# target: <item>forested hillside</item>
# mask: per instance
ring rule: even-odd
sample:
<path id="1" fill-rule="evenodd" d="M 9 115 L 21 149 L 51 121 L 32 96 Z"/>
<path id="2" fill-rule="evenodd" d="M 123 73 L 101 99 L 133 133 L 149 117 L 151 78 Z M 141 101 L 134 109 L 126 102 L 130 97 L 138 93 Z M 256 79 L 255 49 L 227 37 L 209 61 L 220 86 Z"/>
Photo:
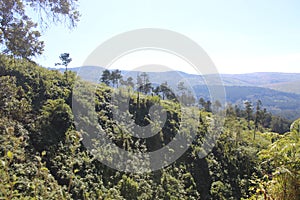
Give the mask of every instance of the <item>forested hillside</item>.
<path id="1" fill-rule="evenodd" d="M 286 73 L 270 73 L 231 74 L 220 74 L 223 85 L 219 87 L 224 87 L 226 94 L 226 99 L 228 103 L 239 105 L 242 105 L 244 101 L 249 101 L 254 102 L 261 100 L 265 108 L 272 113 L 290 120 L 296 120 L 300 115 L 300 103 L 299 84 L 300 74 Z M 175 89 L 177 88 L 178 78 L 179 78 L 187 82 L 194 90 L 198 99 L 201 97 L 209 101 L 210 97 L 210 92 L 207 87 L 205 82 L 206 78 L 212 77 L 213 75 L 202 76 L 194 74 L 189 74 L 178 71 L 168 71 L 166 72 L 147 72 L 149 78 L 153 83 L 160 84 L 167 82 L 169 87 Z M 82 79 L 97 83 L 99 80 L 99 73 L 100 75 L 105 68 L 93 66 L 85 66 L 80 68 L 71 68 L 70 70 L 77 73 Z M 121 71 L 122 75 L 128 77 L 132 77 L 133 81 L 136 81 L 136 77 L 143 72 L 135 71 Z M 59 71 L 64 72 L 65 68 L 58 68 Z M 49 68 L 54 70 L 56 68 Z"/>
<path id="2" fill-rule="evenodd" d="M 95 104 L 95 110 L 97 114 L 97 122 L 111 140 L 118 146 L 128 151 L 135 152 L 153 151 L 166 145 L 179 133 L 188 136 L 193 132 L 197 135 L 188 149 L 180 158 L 170 165 L 152 172 L 138 173 L 123 172 L 111 168 L 103 164 L 83 143 L 83 138 L 93 133 L 77 131 L 73 113 L 72 95 L 78 91 L 73 90 L 76 82 L 81 81 L 84 89 L 93 88 L 91 84 L 81 80 L 68 70 L 64 75 L 58 71 L 47 70 L 29 61 L 21 59 L 14 59 L 1 55 L 0 60 L 0 143 L 0 199 L 131 199 L 258 199 L 267 199 L 298 200 L 300 195 L 300 119 L 294 122 L 289 131 L 282 134 L 271 132 L 272 127 L 269 123 L 280 125 L 280 121 L 273 117 L 264 120 L 260 117 L 263 112 L 263 108 L 250 111 L 246 108 L 236 109 L 231 105 L 221 112 L 227 112 L 224 126 L 220 131 L 220 136 L 212 150 L 203 159 L 200 155 L 205 151 L 202 147 L 203 139 L 209 132 L 208 128 L 213 114 L 205 106 L 208 102 L 203 101 L 203 106 L 189 105 L 182 105 L 174 98 L 165 98 L 161 95 L 151 95 L 144 91 L 136 91 L 128 86 L 122 90 L 117 89 L 118 83 L 113 83 L 113 87 L 103 83 L 97 84 Z M 144 125 L 154 120 L 149 115 L 150 107 L 155 104 L 162 106 L 167 114 L 166 122 L 157 136 L 153 136 L 149 140 L 135 138 L 131 133 L 129 128 L 126 132 L 120 131 L 119 124 L 111 115 L 111 109 L 118 107 L 111 100 L 113 92 L 117 90 L 117 94 L 130 99 L 128 112 L 121 115 L 125 121 L 130 118 L 137 124 Z M 182 109 L 193 114 L 194 118 L 189 119 L 185 125 L 181 120 Z M 141 159 L 127 165 L 140 165 Z M 180 125 L 184 127 L 180 133 L 176 132 Z M 99 156 L 105 156 L 109 153 L 104 151 Z M 115 158 L 105 157 L 108 161 Z M 83 100 L 80 105 L 86 106 Z M 84 119 L 86 123 L 90 123 L 88 119 Z"/>

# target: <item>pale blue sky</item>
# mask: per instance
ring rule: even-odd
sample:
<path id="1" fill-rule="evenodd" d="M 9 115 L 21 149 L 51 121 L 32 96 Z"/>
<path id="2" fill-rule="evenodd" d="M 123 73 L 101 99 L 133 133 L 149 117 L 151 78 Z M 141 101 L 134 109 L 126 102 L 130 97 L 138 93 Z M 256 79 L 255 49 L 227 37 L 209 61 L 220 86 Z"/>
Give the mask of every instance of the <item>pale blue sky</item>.
<path id="1" fill-rule="evenodd" d="M 178 32 L 197 42 L 208 54 L 212 59 L 221 73 L 240 73 L 265 71 L 284 72 L 300 72 L 300 1 L 296 0 L 204 0 L 108 0 L 81 0 L 79 7 L 82 17 L 76 29 L 70 31 L 62 26 L 54 26 L 45 31 L 43 38 L 46 43 L 45 53 L 36 60 L 46 67 L 54 67 L 54 63 L 58 61 L 59 53 L 69 52 L 73 60 L 69 67 L 80 66 L 91 52 L 100 44 L 113 36 L 123 32 L 141 28 L 162 28 Z"/>

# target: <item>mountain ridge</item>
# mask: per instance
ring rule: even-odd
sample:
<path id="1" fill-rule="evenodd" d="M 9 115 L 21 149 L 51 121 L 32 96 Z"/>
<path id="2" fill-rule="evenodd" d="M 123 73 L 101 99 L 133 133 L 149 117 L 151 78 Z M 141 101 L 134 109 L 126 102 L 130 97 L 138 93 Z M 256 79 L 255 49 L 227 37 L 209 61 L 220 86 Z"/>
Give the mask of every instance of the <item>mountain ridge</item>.
<path id="1" fill-rule="evenodd" d="M 174 76 L 179 76 L 183 79 L 187 79 L 193 87 L 193 85 L 205 84 L 205 77 L 220 76 L 222 81 L 223 85 L 230 86 L 251 86 L 268 88 L 281 91 L 286 91 L 286 88 L 291 87 L 288 91 L 290 93 L 295 93 L 300 94 L 300 89 L 297 89 L 297 86 L 300 86 L 300 73 L 271 72 L 257 72 L 241 74 L 214 74 L 204 75 L 190 74 L 185 72 L 179 71 L 167 71 L 163 72 L 147 72 L 151 81 L 154 82 L 160 82 L 162 77 L 164 77 L 164 81 L 167 81 L 171 86 L 174 81 Z M 100 77 L 102 72 L 105 68 L 101 67 L 91 66 L 86 66 L 82 67 L 69 68 L 68 70 L 75 72 L 81 76 L 84 80 L 96 82 L 98 81 Z M 131 76 L 135 79 L 138 73 L 141 73 L 141 71 L 135 71 L 121 70 L 123 76 L 125 75 L 126 77 Z M 66 68 L 47 68 L 49 69 L 64 72 Z"/>
<path id="2" fill-rule="evenodd" d="M 227 103 L 236 104 L 243 106 L 243 102 L 247 100 L 252 102 L 254 104 L 259 100 L 263 101 L 263 106 L 274 114 L 277 114 L 292 120 L 299 118 L 300 114 L 300 90 L 297 94 L 297 86 L 300 85 L 300 73 L 261 72 L 255 72 L 257 73 L 239 74 L 219 74 L 223 84 L 214 84 L 224 87 L 226 96 Z M 207 100 L 210 100 L 210 93 L 207 88 L 206 79 L 214 79 L 216 75 L 207 75 L 203 76 L 177 71 L 167 71 L 165 72 L 146 72 L 149 76 L 150 82 L 154 85 L 158 85 L 166 81 L 168 82 L 169 87 L 176 90 L 178 83 L 182 80 L 189 84 L 189 88 L 195 92 L 197 98 L 203 97 Z M 83 80 L 94 82 L 99 82 L 102 72 L 106 68 L 90 66 L 85 67 L 71 68 L 69 70 L 77 73 Z M 140 71 L 125 71 L 121 71 L 122 75 L 125 79 L 131 76 L 135 82 L 136 78 Z M 60 68 L 58 69 L 53 69 L 64 72 L 66 68 Z M 294 84 L 294 86 L 290 88 L 289 84 Z M 285 87 L 280 88 L 281 84 Z"/>

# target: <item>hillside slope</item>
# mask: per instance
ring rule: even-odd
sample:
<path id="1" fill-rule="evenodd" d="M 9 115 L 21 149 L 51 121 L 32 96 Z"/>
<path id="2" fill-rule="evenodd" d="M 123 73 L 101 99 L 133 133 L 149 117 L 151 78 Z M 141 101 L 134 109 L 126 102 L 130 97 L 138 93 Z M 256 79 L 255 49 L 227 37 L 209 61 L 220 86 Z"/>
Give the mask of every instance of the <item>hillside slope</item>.
<path id="1" fill-rule="evenodd" d="M 229 111 L 221 130 L 210 127 L 214 114 L 195 107 L 182 107 L 175 101 L 162 100 L 157 96 L 139 95 L 131 90 L 119 90 L 100 84 L 95 89 L 94 85 L 75 78 L 74 73 L 62 74 L 44 69 L 30 62 L 22 60 L 13 60 L 1 55 L 0 60 L 0 142 L 0 180 L 0 197 L 4 199 L 94 199 L 137 199 L 255 199 L 272 198 L 297 200 L 299 193 L 299 168 L 299 130 L 300 124 L 299 120 L 294 123 L 290 132 L 281 135 L 271 132 L 251 119 L 240 117 L 234 112 Z M 84 142 L 88 138 L 99 139 L 94 141 L 102 141 L 103 137 L 94 138 L 99 132 L 78 130 L 74 114 L 74 105 L 83 106 L 76 115 L 85 123 L 97 125 L 113 143 L 123 150 L 141 155 L 145 152 L 151 152 L 168 145 L 174 137 L 188 136 L 190 144 L 184 154 L 173 163 L 158 170 L 141 173 L 134 173 L 119 171 L 104 164 L 101 159 L 111 162 L 123 159 L 120 153 L 111 158 L 113 152 L 108 148 L 94 148 L 99 154 L 95 155 Z M 133 128 L 123 129 L 129 120 L 143 126 L 155 121 L 160 114 L 149 109 L 156 104 L 162 106 L 167 115 L 166 122 L 156 135 L 143 139 L 133 136 Z M 151 166 L 153 160 L 144 158 L 119 163 L 126 167 L 133 167 L 142 165 Z M 96 111 L 96 124 L 86 115 L 87 108 Z M 81 90 L 81 96 L 72 105 L 72 96 Z M 96 92 L 92 102 L 85 101 L 91 98 L 87 92 L 89 90 Z M 122 103 L 128 103 L 125 99 L 129 99 L 129 110 L 122 110 Z M 118 119 L 113 117 L 113 109 L 119 109 Z M 218 139 L 210 135 L 212 130 L 221 135 Z M 174 153 L 177 148 L 169 148 L 167 152 Z M 189 113 L 193 117 L 184 117 L 183 112 Z M 80 87 L 72 88 L 79 82 L 83 83 Z M 112 99 L 113 94 L 123 98 Z M 192 132 L 196 134 L 195 138 L 190 138 Z M 218 140 L 203 140 L 208 137 Z"/>
<path id="2" fill-rule="evenodd" d="M 260 99 L 265 107 L 274 114 L 282 116 L 291 120 L 294 120 L 300 117 L 300 95 L 297 93 L 300 87 L 300 74 L 278 73 L 269 73 L 234 74 L 221 74 L 225 90 L 228 103 L 243 105 L 243 101 L 247 100 L 255 103 Z M 194 91 L 198 98 L 203 97 L 206 99 L 210 99 L 210 93 L 205 85 L 205 76 L 200 76 L 177 71 L 170 71 L 168 72 L 146 72 L 148 73 L 150 81 L 156 86 L 166 81 L 171 89 L 176 90 L 178 83 L 182 80 L 186 81 Z M 104 68 L 98 67 L 88 66 L 86 67 L 69 69 L 78 74 L 82 79 L 98 83 Z M 134 71 L 122 71 L 123 78 L 132 77 L 135 82 L 137 77 L 142 72 Z M 210 79 L 213 75 L 207 75 Z M 63 72 L 65 69 L 58 69 Z"/>

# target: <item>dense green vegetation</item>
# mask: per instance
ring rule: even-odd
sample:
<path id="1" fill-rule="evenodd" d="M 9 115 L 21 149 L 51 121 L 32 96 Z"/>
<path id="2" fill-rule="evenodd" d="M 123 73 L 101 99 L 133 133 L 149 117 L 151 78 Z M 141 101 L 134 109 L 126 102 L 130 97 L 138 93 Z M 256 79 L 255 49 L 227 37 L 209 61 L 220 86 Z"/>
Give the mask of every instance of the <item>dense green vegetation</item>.
<path id="1" fill-rule="evenodd" d="M 73 72 L 66 71 L 67 75 L 40 67 L 30 61 L 19 59 L 14 59 L 1 55 L 0 60 L 0 180 L 0 199 L 281 199 L 298 200 L 300 195 L 300 140 L 300 120 L 293 122 L 290 130 L 282 134 L 271 132 L 271 127 L 267 124 L 276 122 L 279 126 L 282 121 L 267 121 L 267 117 L 259 117 L 264 110 L 255 104 L 247 109 L 230 106 L 226 109 L 227 116 L 220 136 L 211 152 L 203 158 L 198 157 L 204 150 L 201 146 L 203 139 L 208 132 L 209 123 L 212 113 L 204 107 L 184 106 L 171 98 L 163 100 L 161 91 L 153 95 L 148 94 L 143 88 L 139 93 L 130 88 L 130 83 L 126 88 L 121 90 L 99 83 L 96 90 L 95 108 L 99 124 L 112 141 L 120 147 L 129 151 L 137 152 L 152 151 L 166 145 L 176 135 L 180 120 L 181 112 L 179 108 L 183 107 L 195 116 L 184 124 L 182 134 L 188 135 L 192 132 L 188 125 L 191 125 L 196 134 L 191 146 L 176 162 L 162 169 L 153 172 L 139 173 L 132 173 L 117 171 L 103 164 L 83 145 L 82 137 L 88 134 L 76 129 L 72 109 L 72 98 L 75 81 L 80 81 Z M 130 129 L 125 132 L 120 131 L 118 127 L 123 125 L 117 123 L 111 115 L 111 109 L 117 105 L 110 99 L 115 90 L 119 96 L 130 97 L 129 112 L 119 115 L 125 118 L 132 117 L 137 124 L 148 124 L 152 119 L 148 116 L 150 107 L 155 104 L 160 104 L 167 112 L 167 120 L 163 128 L 158 135 L 146 140 L 135 138 L 130 133 Z M 93 89 L 92 84 L 86 82 L 83 89 Z M 138 160 L 129 164 L 134 166 L 146 161 Z M 103 156 L 107 156 L 109 152 L 103 152 Z M 110 83 L 117 87 L 118 82 Z"/>
<path id="2" fill-rule="evenodd" d="M 298 94 L 283 92 L 278 91 L 266 88 L 257 87 L 249 86 L 225 86 L 227 101 L 237 105 L 241 104 L 245 101 L 249 101 L 256 102 L 257 100 L 261 100 L 266 108 L 272 113 L 291 120 L 295 120 L 300 115 L 299 110 L 300 106 L 300 102 L 298 100 L 300 97 L 300 95 Z M 209 91 L 205 85 L 198 85 L 193 88 L 199 96 L 204 96 L 207 100 L 209 97 Z"/>
<path id="3" fill-rule="evenodd" d="M 199 77 L 194 76 L 190 80 L 199 100 L 195 98 L 184 82 L 180 82 L 171 76 L 172 72 L 165 72 L 168 79 L 161 82 L 152 79 L 158 74 L 138 73 L 123 80 L 121 71 L 103 71 L 100 84 L 84 82 L 73 73 L 66 69 L 71 61 L 69 52 L 60 55 L 61 62 L 55 64 L 65 66 L 64 73 L 45 69 L 32 62 L 31 58 L 41 54 L 44 49 L 44 43 L 41 39 L 40 29 L 46 28 L 53 23 L 61 23 L 72 28 L 78 21 L 77 0 L 0 0 L 0 44 L 1 48 L 0 65 L 0 199 L 165 199 L 280 199 L 298 200 L 300 195 L 300 157 L 299 153 L 300 119 L 296 120 L 291 126 L 289 121 L 271 114 L 266 108 L 273 111 L 279 108 L 290 112 L 286 115 L 291 119 L 300 116 L 297 112 L 299 95 L 275 92 L 270 90 L 253 87 L 242 88 L 232 87 L 227 88 L 231 103 L 242 102 L 242 106 L 229 105 L 225 108 L 219 101 L 211 102 L 207 97 L 207 89 L 199 84 Z M 108 147 L 96 146 L 106 137 L 121 149 L 139 155 L 146 152 L 152 152 L 167 146 L 169 151 L 163 155 L 167 161 L 169 153 L 174 153 L 176 148 L 168 145 L 179 138 L 186 138 L 191 145 L 175 162 L 153 171 L 145 170 L 155 168 L 155 159 L 144 157 L 128 157 L 130 162 L 122 160 L 123 154 Z M 234 83 L 250 86 L 257 81 L 258 74 L 254 76 L 224 80 L 225 84 L 230 85 Z M 139 134 L 146 134 L 142 129 L 136 129 L 133 124 L 144 126 L 151 125 L 151 131 L 158 129 L 157 134 L 147 138 L 140 138 L 132 134 L 137 130 Z M 272 75 L 260 84 L 280 84 L 288 80 L 286 76 L 280 80 Z M 213 110 L 227 115 L 223 127 L 210 126 L 219 122 Z M 97 73 L 90 70 L 86 75 L 94 82 L 98 81 Z M 151 110 L 154 105 L 162 108 L 166 115 L 164 120 L 162 113 Z M 130 168 L 139 168 L 136 173 L 125 171 Z M 221 136 L 214 140 L 210 133 L 216 133 Z M 179 94 L 175 94 L 169 89 L 175 87 Z M 157 118 L 165 122 L 161 128 Z M 95 144 L 89 144 L 86 140 L 95 141 Z M 80 129 L 91 126 L 96 129 Z M 117 164 L 116 168 L 108 167 L 112 164 Z M 152 85 L 150 79 L 159 84 Z M 32 18 L 31 13 L 39 13 Z M 292 78 L 298 80 L 298 74 Z M 188 75 L 181 73 L 181 78 Z M 119 167 L 126 170 L 115 170 Z M 87 92 L 91 90 L 94 96 Z M 181 144 L 178 148 L 185 148 Z M 78 94 L 76 99 L 71 98 Z"/>
<path id="4" fill-rule="evenodd" d="M 292 121 L 297 119 L 300 115 L 300 106 L 299 84 L 300 74 L 273 73 L 269 72 L 270 73 L 262 73 L 240 74 L 231 75 L 227 74 L 221 74 L 222 82 L 224 86 L 226 93 L 227 102 L 238 105 L 243 105 L 244 100 L 245 101 L 257 102 L 259 100 L 263 101 L 263 106 L 270 112 L 275 115 L 285 118 Z M 201 76 L 193 74 L 187 74 L 183 72 L 173 71 L 167 72 L 148 72 L 148 78 L 154 83 L 160 84 L 167 83 L 169 88 L 176 89 L 177 87 L 178 79 L 187 80 L 190 86 L 197 96 L 198 99 L 202 97 L 208 101 L 210 98 L 210 93 L 205 83 L 205 76 Z M 100 74 L 104 69 L 100 67 L 87 66 L 80 68 L 72 68 L 71 70 L 79 74 L 82 79 L 93 82 L 98 82 L 99 78 L 96 74 Z M 134 71 L 122 71 L 122 74 L 128 77 L 132 77 L 133 82 L 137 81 L 137 76 L 142 72 Z M 65 69 L 58 69 L 64 73 Z"/>

